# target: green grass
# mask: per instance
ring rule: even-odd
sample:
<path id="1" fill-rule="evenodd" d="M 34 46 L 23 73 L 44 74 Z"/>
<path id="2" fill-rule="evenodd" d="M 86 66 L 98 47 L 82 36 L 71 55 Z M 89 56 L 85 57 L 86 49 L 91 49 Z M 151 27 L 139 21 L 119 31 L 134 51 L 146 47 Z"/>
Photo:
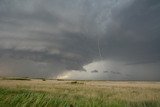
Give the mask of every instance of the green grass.
<path id="1" fill-rule="evenodd" d="M 44 92 L 38 92 L 22 90 L 17 90 L 5 89 L 1 88 L 0 91 L 0 105 L 6 107 L 71 107 L 69 106 L 78 107 L 156 107 L 160 106 L 160 103 L 158 102 L 127 102 L 119 100 L 115 100 L 111 101 L 109 100 L 107 101 L 100 97 L 94 98 L 87 98 L 79 96 L 70 96 L 62 93 L 62 94 L 59 93 L 55 94 Z"/>
<path id="2" fill-rule="evenodd" d="M 159 100 L 160 91 L 159 87 L 152 88 L 142 87 L 134 87 L 124 86 L 126 87 L 118 86 L 110 86 L 104 87 L 106 86 L 89 85 L 89 83 L 83 84 L 76 84 L 80 82 L 73 83 L 65 82 L 65 81 L 57 83 L 52 83 L 52 81 L 49 82 L 45 81 L 33 82 L 35 81 L 28 81 L 24 82 L 24 81 L 18 83 L 15 81 L 10 80 L 4 81 L 5 80 L 1 81 L 0 82 L 0 107 L 160 107 L 160 98 Z M 11 84 L 15 85 L 15 87 L 11 87 L 10 84 Z M 16 83 L 20 86 L 16 88 Z"/>
<path id="3" fill-rule="evenodd" d="M 13 107 L 11 106 L 18 107 L 70 107 L 72 105 L 74 107 L 74 106 L 79 107 L 101 107 L 106 105 L 104 101 L 102 99 L 98 98 L 93 98 L 87 99 L 83 97 L 76 96 L 72 96 L 72 97 L 68 95 L 62 93 L 62 94 L 59 93 L 55 94 L 43 92 L 37 92 L 22 90 L 16 90 L 4 89 L 0 89 L 0 105 L 3 105 Z"/>

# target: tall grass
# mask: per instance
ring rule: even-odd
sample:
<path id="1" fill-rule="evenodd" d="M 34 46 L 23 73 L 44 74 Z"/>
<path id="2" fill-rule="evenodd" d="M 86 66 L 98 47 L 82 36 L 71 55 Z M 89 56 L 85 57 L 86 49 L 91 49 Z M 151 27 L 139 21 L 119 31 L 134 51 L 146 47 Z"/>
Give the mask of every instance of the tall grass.
<path id="1" fill-rule="evenodd" d="M 137 83 L 131 85 L 128 83 L 120 85 L 121 83 L 116 84 L 118 85 L 107 85 L 111 83 L 103 82 L 99 82 L 99 84 L 105 83 L 106 85 L 98 85 L 97 83 L 91 82 L 86 82 L 83 84 L 78 84 L 70 82 L 63 81 L 59 82 L 55 81 L 26 81 L 18 82 L 18 83 L 12 80 L 6 81 L 2 80 L 1 82 L 0 80 L 0 107 L 160 107 L 160 90 L 159 83 L 154 85 L 151 88 L 148 83 L 142 84 L 136 86 Z"/>

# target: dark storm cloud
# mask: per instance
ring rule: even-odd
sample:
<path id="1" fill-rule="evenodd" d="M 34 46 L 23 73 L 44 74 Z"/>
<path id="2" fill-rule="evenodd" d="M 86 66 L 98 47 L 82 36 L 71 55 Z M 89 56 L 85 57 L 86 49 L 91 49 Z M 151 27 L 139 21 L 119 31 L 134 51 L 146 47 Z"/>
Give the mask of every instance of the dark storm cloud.
<path id="1" fill-rule="evenodd" d="M 111 23 L 110 26 L 107 31 L 108 31 L 107 36 L 104 37 L 102 41 L 108 41 L 102 43 L 103 47 L 108 46 L 105 48 L 103 48 L 104 54 L 108 54 L 107 57 L 112 57 L 116 59 L 133 61 L 137 62 L 142 62 L 142 63 L 146 61 L 155 61 L 159 60 L 160 56 L 159 57 L 160 52 L 159 48 L 160 42 L 159 44 L 160 36 L 160 30 L 159 32 L 160 24 L 160 13 L 158 12 L 160 9 L 160 3 L 159 1 L 141 0 L 142 1 L 135 0 L 130 6 L 124 9 L 120 10 L 118 14 L 114 15 Z"/>
<path id="2" fill-rule="evenodd" d="M 131 66 L 143 65 L 153 63 L 158 66 L 160 59 L 160 41 L 159 43 L 160 37 L 160 1 L 158 0 L 151 1 L 151 0 L 102 0 L 99 1 L 95 0 L 46 0 L 0 0 L 0 62 L 1 64 L 0 73 L 4 75 L 4 71 L 10 75 L 16 75 L 39 76 L 43 75 L 47 77 L 53 75 L 55 76 L 64 72 L 67 70 L 76 70 L 85 71 L 83 66 L 98 60 L 102 59 L 122 62 Z M 99 47 L 100 47 L 102 58 L 100 58 L 97 42 L 99 40 L 100 42 Z M 134 72 L 132 67 L 128 70 L 134 73 Z M 156 73 L 158 68 L 156 66 Z"/>
<path id="3" fill-rule="evenodd" d="M 144 64 L 150 64 L 159 63 L 160 59 L 158 58 L 153 60 L 149 60 L 137 61 L 138 62 L 135 61 L 131 63 L 127 63 L 126 65 L 131 65 Z"/>

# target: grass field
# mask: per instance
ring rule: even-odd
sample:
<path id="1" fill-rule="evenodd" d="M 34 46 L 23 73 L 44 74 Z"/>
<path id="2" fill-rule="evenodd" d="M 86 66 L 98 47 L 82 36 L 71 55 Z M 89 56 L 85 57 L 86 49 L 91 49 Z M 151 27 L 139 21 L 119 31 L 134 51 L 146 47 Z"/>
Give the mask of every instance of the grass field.
<path id="1" fill-rule="evenodd" d="M 0 82 L 0 107 L 160 107 L 160 82 L 146 82 L 126 81 L 68 81 L 48 80 L 44 81 L 36 79 L 32 80 L 5 80 L 1 79 Z"/>

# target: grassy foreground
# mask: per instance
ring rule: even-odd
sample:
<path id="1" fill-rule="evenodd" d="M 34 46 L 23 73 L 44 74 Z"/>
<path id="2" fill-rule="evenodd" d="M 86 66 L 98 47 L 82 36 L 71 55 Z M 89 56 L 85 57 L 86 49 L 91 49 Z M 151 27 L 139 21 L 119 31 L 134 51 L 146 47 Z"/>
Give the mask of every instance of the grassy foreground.
<path id="1" fill-rule="evenodd" d="M 0 80 L 0 107 L 160 107 L 160 83 L 158 82 L 123 82 L 101 81 L 80 81 L 76 82 L 68 81 L 46 80 L 47 81 L 37 80 L 32 80 L 28 81 L 20 80 Z"/>

